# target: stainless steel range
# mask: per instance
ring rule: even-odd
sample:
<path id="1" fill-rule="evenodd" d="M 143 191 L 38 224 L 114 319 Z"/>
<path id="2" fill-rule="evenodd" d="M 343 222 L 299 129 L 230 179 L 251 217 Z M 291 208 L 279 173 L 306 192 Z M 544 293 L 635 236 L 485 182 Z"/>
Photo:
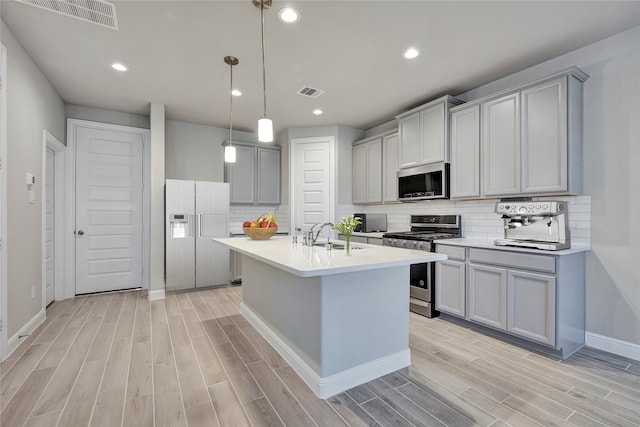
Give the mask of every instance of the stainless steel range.
<path id="1" fill-rule="evenodd" d="M 435 251 L 435 240 L 461 237 L 461 215 L 411 215 L 411 232 L 387 233 L 383 235 L 383 244 L 387 246 L 430 251 Z M 435 299 L 435 263 L 419 263 L 410 266 L 410 298 L 409 305 L 410 311 L 429 317 L 434 317 L 438 315 L 434 305 Z"/>

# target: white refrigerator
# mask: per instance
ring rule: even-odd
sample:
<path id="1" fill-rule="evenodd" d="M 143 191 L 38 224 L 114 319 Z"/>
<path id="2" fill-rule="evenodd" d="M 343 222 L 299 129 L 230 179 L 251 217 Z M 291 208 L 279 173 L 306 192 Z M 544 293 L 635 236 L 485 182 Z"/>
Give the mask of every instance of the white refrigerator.
<path id="1" fill-rule="evenodd" d="M 211 241 L 215 237 L 229 237 L 229 183 L 179 180 L 166 180 L 165 193 L 166 236 L 165 241 L 165 280 L 166 290 L 181 290 L 220 285 L 229 283 L 230 275 L 229 248 Z"/>

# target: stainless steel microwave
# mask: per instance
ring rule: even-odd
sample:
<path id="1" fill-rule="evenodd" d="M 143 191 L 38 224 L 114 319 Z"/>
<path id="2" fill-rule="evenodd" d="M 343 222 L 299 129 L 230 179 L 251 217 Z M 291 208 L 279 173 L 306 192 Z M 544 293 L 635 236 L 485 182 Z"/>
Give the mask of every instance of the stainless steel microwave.
<path id="1" fill-rule="evenodd" d="M 397 172 L 398 197 L 400 201 L 412 201 L 434 199 L 449 199 L 449 163 L 437 163 L 408 169 L 404 169 Z"/>

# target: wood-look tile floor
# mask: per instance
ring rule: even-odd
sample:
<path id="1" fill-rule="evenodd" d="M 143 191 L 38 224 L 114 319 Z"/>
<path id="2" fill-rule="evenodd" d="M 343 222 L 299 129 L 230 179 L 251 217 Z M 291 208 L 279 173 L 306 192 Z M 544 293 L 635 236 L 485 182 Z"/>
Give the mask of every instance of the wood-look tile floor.
<path id="1" fill-rule="evenodd" d="M 640 425 L 640 363 L 587 348 L 563 362 L 536 354 L 439 319 L 429 319 L 410 314 L 410 338 L 412 366 L 326 400 L 318 399 L 287 364 L 239 313 L 242 288 L 226 288 L 168 295 L 166 300 L 149 302 L 141 291 L 81 297 L 54 303 L 47 311 L 47 319 L 0 367 L 0 426 L 29 426 L 257 426 L 379 426 L 636 426 Z"/>

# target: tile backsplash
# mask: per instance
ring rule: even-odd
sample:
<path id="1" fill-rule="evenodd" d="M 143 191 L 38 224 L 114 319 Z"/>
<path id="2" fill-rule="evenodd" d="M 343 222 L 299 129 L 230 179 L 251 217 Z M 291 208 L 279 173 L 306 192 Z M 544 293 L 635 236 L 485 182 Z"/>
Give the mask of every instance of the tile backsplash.
<path id="1" fill-rule="evenodd" d="M 337 206 L 337 219 L 357 212 L 366 213 L 387 213 L 388 231 L 406 231 L 410 229 L 410 215 L 447 214 L 456 214 L 461 215 L 463 236 L 470 238 L 484 238 L 489 239 L 500 238 L 504 236 L 503 223 L 500 216 L 494 212 L 496 202 L 500 199 L 487 199 L 485 200 L 459 201 L 447 200 L 435 200 L 412 203 L 400 203 L 381 205 L 341 205 Z M 590 245 L 590 196 L 563 196 L 544 198 L 535 196 L 532 200 L 556 200 L 568 202 L 568 217 L 572 245 Z"/>

